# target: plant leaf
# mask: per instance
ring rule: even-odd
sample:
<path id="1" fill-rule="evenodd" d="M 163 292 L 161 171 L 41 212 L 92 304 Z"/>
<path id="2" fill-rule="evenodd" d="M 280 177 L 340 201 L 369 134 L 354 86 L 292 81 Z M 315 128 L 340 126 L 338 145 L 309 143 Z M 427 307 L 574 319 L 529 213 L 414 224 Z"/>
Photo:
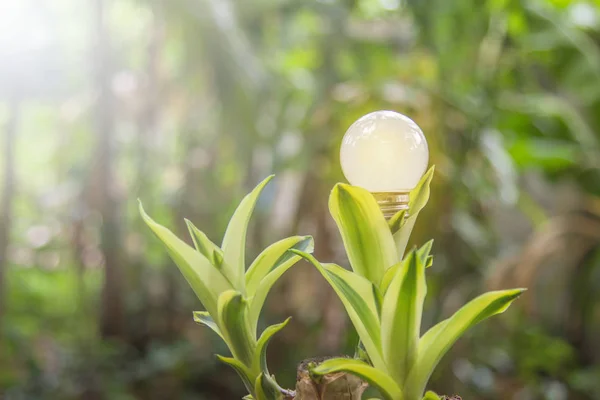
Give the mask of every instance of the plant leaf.
<path id="1" fill-rule="evenodd" d="M 383 304 L 384 298 L 381 292 L 378 288 L 378 287 L 373 284 L 371 284 L 371 288 L 373 293 L 373 297 L 375 301 L 376 311 L 377 309 L 377 314 L 381 319 Z"/>
<path id="2" fill-rule="evenodd" d="M 245 251 L 247 230 L 250 218 L 260 194 L 266 185 L 273 177 L 273 174 L 260 183 L 247 195 L 243 199 L 229 222 L 223 241 L 222 247 L 223 253 L 224 273 L 232 283 L 234 287 L 243 294 L 245 294 L 244 280 L 245 268 Z"/>
<path id="3" fill-rule="evenodd" d="M 400 388 L 389 375 L 371 366 L 360 360 L 344 358 L 336 358 L 327 360 L 315 367 L 311 369 L 311 372 L 318 375 L 324 375 L 339 372 L 346 372 L 355 375 L 377 388 L 386 400 L 402 400 L 404 397 Z"/>
<path id="4" fill-rule="evenodd" d="M 314 250 L 314 245 L 313 240 L 311 236 L 294 236 L 279 241 L 271 245 L 261 252 L 251 265 L 246 273 L 245 279 L 246 281 L 246 288 L 248 296 L 253 296 L 255 292 L 258 288 L 262 280 L 271 272 L 285 264 L 289 267 L 299 260 L 300 257 L 288 252 L 289 249 L 294 248 L 310 253 Z"/>
<path id="5" fill-rule="evenodd" d="M 396 382 L 403 382 L 414 364 L 417 354 L 417 348 L 419 339 L 423 305 L 427 290 L 425 279 L 425 266 L 421 257 L 413 250 L 408 255 L 392 281 L 384 297 L 381 322 L 382 351 L 388 372 Z"/>
<path id="6" fill-rule="evenodd" d="M 384 276 L 380 285 L 382 294 L 385 294 L 392 280 L 396 275 L 398 270 L 404 265 L 404 261 L 401 261 L 393 266 L 385 272 Z M 433 260 L 433 257 L 429 255 L 433 242 L 433 238 L 420 248 L 417 251 L 417 255 L 421 258 L 425 265 L 425 268 L 429 268 L 432 264 Z"/>
<path id="7" fill-rule="evenodd" d="M 213 255 L 214 265 L 218 268 L 222 268 L 223 262 L 223 254 L 221 250 L 219 248 L 218 250 L 214 250 Z"/>
<path id="8" fill-rule="evenodd" d="M 249 369 L 245 365 L 239 361 L 233 358 L 225 357 L 218 355 L 217 354 L 217 358 L 222 362 L 230 366 L 237 372 L 244 384 L 249 393 L 254 394 L 254 385 L 255 379 L 253 375 Z"/>
<path id="9" fill-rule="evenodd" d="M 256 344 L 254 334 L 251 330 L 247 315 L 248 307 L 246 301 L 239 292 L 232 290 L 228 290 L 220 295 L 218 301 L 218 325 L 234 357 L 245 365 L 251 368 L 254 355 L 254 350 Z"/>
<path id="10" fill-rule="evenodd" d="M 430 268 L 432 266 L 433 262 L 433 257 L 434 256 L 430 255 L 426 257 L 425 266 L 425 268 Z"/>
<path id="11" fill-rule="evenodd" d="M 258 376 L 255 382 L 255 391 L 257 396 L 257 400 L 283 400 L 283 395 L 278 385 L 271 376 L 262 373 L 258 375 Z"/>
<path id="12" fill-rule="evenodd" d="M 381 292 L 385 295 L 393 279 L 397 274 L 399 269 L 403 268 L 404 264 L 404 260 L 394 265 L 386 271 L 381 282 L 380 287 Z"/>
<path id="13" fill-rule="evenodd" d="M 432 327 L 420 338 L 419 343 L 419 349 L 425 349 L 429 348 L 439 333 L 439 332 L 443 330 L 449 319 L 447 319 L 438 323 Z"/>
<path id="14" fill-rule="evenodd" d="M 385 271 L 400 260 L 395 249 L 394 240 L 386 221 L 373 195 L 363 188 L 338 183 L 332 190 L 329 200 L 329 208 L 341 234 L 343 241 L 351 266 L 355 273 L 368 279 L 378 286 Z"/>
<path id="15" fill-rule="evenodd" d="M 225 340 L 217 324 L 209 314 L 208 312 L 202 311 L 193 311 L 193 318 L 196 323 L 204 325 L 210 328 L 216 333 L 224 340 Z"/>
<path id="16" fill-rule="evenodd" d="M 435 166 L 432 166 L 425 174 L 414 189 L 410 192 L 409 201 L 408 218 L 394 216 L 390 221 L 400 221 L 400 224 L 395 223 L 393 227 L 399 229 L 395 231 L 392 230 L 398 256 L 401 260 L 405 252 L 407 244 L 415 224 L 418 215 L 428 202 L 430 194 L 430 184 L 434 174 Z M 403 211 L 398 212 L 402 213 Z"/>
<path id="17" fill-rule="evenodd" d="M 422 400 L 441 400 L 441 398 L 435 393 L 431 391 L 428 391 L 425 395 Z"/>
<path id="18" fill-rule="evenodd" d="M 418 256 L 420 260 L 423 264 L 427 264 L 427 260 L 430 256 L 430 254 L 433 244 L 434 240 L 432 239 L 431 239 L 422 246 L 416 251 L 416 255 Z"/>
<path id="19" fill-rule="evenodd" d="M 247 287 L 250 306 L 249 317 L 253 331 L 256 331 L 258 321 L 262 307 L 270 290 L 277 280 L 290 268 L 302 258 L 292 253 L 286 252 L 290 249 L 295 249 L 307 252 L 312 252 L 314 246 L 312 237 L 308 236 L 304 237 L 295 237 L 304 239 L 289 241 L 285 239 L 267 248 L 263 253 L 267 252 L 267 250 L 285 241 L 285 246 L 281 247 L 277 246 L 277 250 L 273 253 L 278 253 L 283 247 L 287 247 L 285 253 L 280 256 L 270 269 L 266 268 L 263 270 L 267 270 L 268 274 L 259 281 L 257 286 L 258 277 L 263 274 L 259 272 L 269 264 L 264 259 L 259 263 L 262 265 L 253 264 L 247 274 L 253 273 L 247 277 Z M 291 245 L 291 247 L 286 246 Z"/>
<path id="20" fill-rule="evenodd" d="M 146 223 L 155 234 L 164 244 L 170 256 L 186 279 L 210 315 L 217 315 L 217 301 L 219 294 L 226 290 L 230 290 L 232 287 L 228 280 L 222 275 L 220 271 L 212 266 L 208 259 L 207 259 L 194 249 L 181 240 L 168 229 L 152 220 L 145 212 L 140 201 L 139 208 L 140 213 Z"/>
<path id="21" fill-rule="evenodd" d="M 365 362 L 369 364 L 373 364 L 372 363 L 361 341 L 359 339 L 359 342 L 356 347 L 354 357 L 352 358 L 358 359 Z"/>
<path id="22" fill-rule="evenodd" d="M 469 302 L 448 319 L 439 323 L 432 328 L 420 339 L 416 364 L 410 372 L 405 384 L 407 398 L 419 398 L 423 393 L 428 379 L 440 360 L 461 335 L 468 329 L 487 318 L 505 311 L 516 298 L 520 296 L 524 289 L 513 289 L 489 292 L 480 296 Z"/>
<path id="23" fill-rule="evenodd" d="M 407 214 L 407 210 L 401 210 L 389 219 L 388 224 L 392 233 L 394 233 L 398 231 L 405 220 Z"/>
<path id="24" fill-rule="evenodd" d="M 385 363 L 381 354 L 381 340 L 379 328 L 379 317 L 372 283 L 366 279 L 339 266 L 334 264 L 322 264 L 311 255 L 297 250 L 289 250 L 303 257 L 314 265 L 333 288 L 342 302 L 363 344 L 368 355 L 376 368 L 386 371 Z"/>
<path id="25" fill-rule="evenodd" d="M 186 224 L 196 249 L 205 257 L 210 261 L 212 265 L 219 269 L 221 268 L 223 257 L 223 253 L 221 249 L 208 238 L 204 232 L 200 231 L 192 222 L 187 219 L 185 219 Z"/>
<path id="26" fill-rule="evenodd" d="M 253 366 L 254 370 L 259 370 L 263 373 L 268 376 L 270 375 L 268 370 L 266 358 L 266 350 L 269 342 L 273 335 L 280 331 L 287 325 L 291 318 L 292 317 L 288 317 L 284 322 L 274 325 L 267 327 L 263 332 L 257 342 L 255 354 L 254 364 Z"/>

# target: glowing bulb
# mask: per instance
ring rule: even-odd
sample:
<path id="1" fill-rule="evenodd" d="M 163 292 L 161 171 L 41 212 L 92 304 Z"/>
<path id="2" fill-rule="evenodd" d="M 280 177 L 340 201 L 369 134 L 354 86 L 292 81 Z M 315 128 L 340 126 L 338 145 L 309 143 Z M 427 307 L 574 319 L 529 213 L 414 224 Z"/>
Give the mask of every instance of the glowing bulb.
<path id="1" fill-rule="evenodd" d="M 345 176 L 351 184 L 362 187 L 372 192 L 402 192 L 406 193 L 415 187 L 426 170 L 429 156 L 427 142 L 422 131 L 416 123 L 409 118 L 399 113 L 392 111 L 376 111 L 362 117 L 350 126 L 343 138 L 340 154 L 341 166 Z"/>

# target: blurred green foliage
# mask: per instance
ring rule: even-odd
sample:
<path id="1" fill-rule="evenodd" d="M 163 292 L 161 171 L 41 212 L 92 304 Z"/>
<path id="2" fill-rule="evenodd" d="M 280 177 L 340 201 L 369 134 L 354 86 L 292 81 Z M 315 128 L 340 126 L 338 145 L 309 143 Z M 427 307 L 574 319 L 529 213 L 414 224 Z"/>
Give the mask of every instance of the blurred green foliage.
<path id="1" fill-rule="evenodd" d="M 8 2 L 0 13 L 0 294 L 0 397 L 11 399 L 238 399 L 245 391 L 233 373 L 213 360 L 211 353 L 227 353 L 211 333 L 194 325 L 190 314 L 199 304 L 136 213 L 137 196 L 153 216 L 184 237 L 186 216 L 213 238 L 221 237 L 238 200 L 266 175 L 277 173 L 273 187 L 265 191 L 249 231 L 247 258 L 252 259 L 266 244 L 294 233 L 315 236 L 317 258 L 347 266 L 340 240 L 327 211 L 327 196 L 334 183 L 343 180 L 338 160 L 339 142 L 347 127 L 362 114 L 379 109 L 392 109 L 409 115 L 424 129 L 437 172 L 429 205 L 421 215 L 412 239 L 416 245 L 434 237 L 436 265 L 431 271 L 424 323 L 431 325 L 483 290 L 523 286 L 531 288 L 517 309 L 460 341 L 433 376 L 432 387 L 437 393 L 458 394 L 467 399 L 594 399 L 600 392 L 600 299 L 600 3 L 596 0 L 252 0 L 104 0 L 39 2 L 25 0 Z M 269 362 L 282 384 L 293 386 L 295 365 L 307 356 L 351 354 L 356 339 L 334 294 L 310 266 L 297 265 L 268 297 L 263 325 L 295 317 L 270 346 Z"/>

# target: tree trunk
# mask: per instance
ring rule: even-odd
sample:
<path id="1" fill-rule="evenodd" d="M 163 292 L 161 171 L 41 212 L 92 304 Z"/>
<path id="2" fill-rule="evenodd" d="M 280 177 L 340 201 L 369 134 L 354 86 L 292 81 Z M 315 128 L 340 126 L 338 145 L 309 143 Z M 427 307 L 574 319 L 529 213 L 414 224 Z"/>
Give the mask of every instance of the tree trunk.
<path id="1" fill-rule="evenodd" d="M 145 79 L 143 84 L 141 93 L 143 97 L 141 110 L 137 116 L 136 171 L 136 184 L 135 191 L 136 197 L 142 200 L 146 209 L 152 210 L 152 201 L 155 192 L 152 181 L 152 177 L 158 160 L 157 143 L 157 138 L 160 127 L 163 86 L 162 81 L 162 53 L 164 45 L 165 26 L 163 0 L 152 2 L 152 22 L 149 29 L 146 53 Z M 128 315 L 128 331 L 129 341 L 138 351 L 145 352 L 153 337 L 153 321 L 154 315 L 147 310 L 155 305 L 148 289 L 149 275 L 149 262 L 145 254 L 141 251 L 129 256 L 130 263 L 128 281 L 128 290 L 138 293 L 140 300 L 140 306 L 132 311 L 132 315 Z M 147 228 L 141 217 L 137 217 L 134 222 L 132 230 L 137 233 L 146 232 Z M 141 248 L 146 249 L 146 241 Z"/>
<path id="2" fill-rule="evenodd" d="M 91 191 L 94 195 L 94 201 L 102 218 L 101 235 L 101 249 L 104 260 L 104 283 L 102 291 L 100 326 L 100 332 L 103 337 L 122 337 L 124 330 L 124 315 L 122 293 L 122 265 L 120 265 L 120 236 L 118 206 L 113 187 L 115 178 L 113 172 L 114 100 L 111 89 L 111 78 L 112 74 L 109 35 L 105 20 L 105 9 L 103 0 L 95 0 L 95 13 L 93 22 L 95 42 L 93 60 L 96 68 L 95 81 L 96 87 L 99 92 L 96 107 L 96 114 L 97 154 L 94 177 L 91 184 L 95 186 Z"/>
<path id="3" fill-rule="evenodd" d="M 6 293 L 5 275 L 8 267 L 8 249 L 10 241 L 10 236 L 12 216 L 12 207 L 14 195 L 15 177 L 15 161 L 14 157 L 15 149 L 15 140 L 18 121 L 19 107 L 18 100 L 14 96 L 10 99 L 9 106 L 9 115 L 5 130 L 4 139 L 4 179 L 2 192 L 0 218 L 0 333 L 2 326 L 2 319 L 5 307 Z"/>

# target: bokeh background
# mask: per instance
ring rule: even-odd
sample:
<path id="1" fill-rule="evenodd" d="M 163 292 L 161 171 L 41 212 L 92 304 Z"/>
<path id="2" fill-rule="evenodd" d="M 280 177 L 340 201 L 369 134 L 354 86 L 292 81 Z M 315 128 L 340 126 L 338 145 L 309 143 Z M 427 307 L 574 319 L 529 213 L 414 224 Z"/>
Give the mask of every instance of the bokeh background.
<path id="1" fill-rule="evenodd" d="M 363 113 L 389 108 L 409 115 L 425 130 L 436 171 L 432 196 L 411 239 L 415 245 L 435 238 L 424 324 L 429 326 L 484 290 L 524 286 L 530 290 L 505 314 L 471 331 L 444 359 L 429 386 L 442 394 L 460 394 L 466 399 L 600 399 L 600 3 L 596 0 L 243 0 L 21 0 L 0 2 L 0 399 L 239 399 L 245 392 L 234 372 L 214 359 L 213 353 L 228 354 L 215 334 L 193 323 L 190 312 L 201 308 L 191 290 L 137 214 L 137 197 L 155 219 L 187 237 L 183 217 L 189 218 L 218 243 L 237 202 L 267 174 L 278 174 L 258 204 L 249 236 L 249 258 L 277 239 L 297 233 L 315 235 L 317 258 L 347 265 L 340 238 L 326 206 L 332 184 L 343 180 L 338 159 L 339 143 L 347 127 Z M 352 353 L 357 338 L 333 292 L 313 268 L 302 262 L 287 273 L 270 294 L 262 318 L 265 325 L 293 316 L 291 324 L 271 342 L 268 359 L 279 380 L 290 388 L 295 382 L 295 365 L 306 357 Z"/>

